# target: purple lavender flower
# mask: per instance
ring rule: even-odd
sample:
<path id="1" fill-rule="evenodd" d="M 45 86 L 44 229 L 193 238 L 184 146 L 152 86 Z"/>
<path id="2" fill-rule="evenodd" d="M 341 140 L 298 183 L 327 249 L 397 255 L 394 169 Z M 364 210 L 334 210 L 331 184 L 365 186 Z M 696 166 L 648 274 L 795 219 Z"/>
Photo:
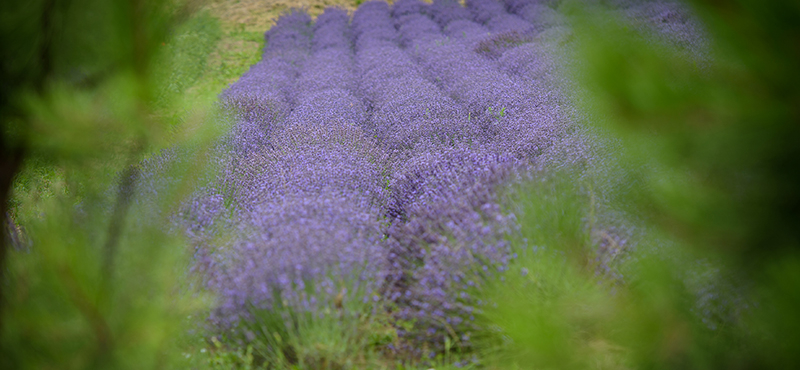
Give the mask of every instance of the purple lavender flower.
<path id="1" fill-rule="evenodd" d="M 436 0 L 430 5 L 417 0 L 399 0 L 391 6 L 379 0 L 361 4 L 350 19 L 344 10 L 329 8 L 314 21 L 299 10 L 283 15 L 266 35 L 263 59 L 220 95 L 220 103 L 234 121 L 215 155 L 220 164 L 216 176 L 182 209 L 179 224 L 198 246 L 198 264 L 220 301 L 211 318 L 223 331 L 248 323 L 255 311 L 280 307 L 321 315 L 339 299 L 393 303 L 393 317 L 415 321 L 415 326 L 398 334 L 426 343 L 429 349 L 440 350 L 445 335 L 468 348 L 476 311 L 483 305 L 473 294 L 485 277 L 503 273 L 514 256 L 506 237 L 517 229 L 515 216 L 504 209 L 499 189 L 554 167 L 590 163 L 594 142 L 575 122 L 577 114 L 567 95 L 562 66 L 569 62 L 557 51 L 568 29 L 554 8 L 556 1 L 516 0 L 467 0 L 465 8 L 453 0 Z M 684 34 L 687 21 L 677 9 L 627 4 L 620 10 L 651 21 L 667 20 L 664 30 Z M 623 235 L 601 246 L 624 244 Z M 599 257 L 602 266 L 608 265 L 606 257 Z M 225 237 L 214 237 L 223 228 Z"/>

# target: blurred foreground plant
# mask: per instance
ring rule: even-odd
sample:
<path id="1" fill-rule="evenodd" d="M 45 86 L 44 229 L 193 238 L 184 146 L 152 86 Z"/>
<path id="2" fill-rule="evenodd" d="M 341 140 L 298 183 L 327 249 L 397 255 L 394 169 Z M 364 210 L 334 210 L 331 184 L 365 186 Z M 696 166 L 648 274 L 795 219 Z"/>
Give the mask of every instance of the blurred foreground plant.
<path id="1" fill-rule="evenodd" d="M 190 250 L 181 238 L 167 232 L 170 215 L 198 182 L 206 168 L 206 154 L 219 131 L 200 115 L 178 125 L 159 119 L 154 109 L 167 109 L 187 77 L 173 71 L 194 71 L 178 53 L 171 52 L 187 33 L 207 41 L 201 47 L 213 46 L 215 23 L 201 17 L 184 24 L 197 4 L 191 1 L 162 2 L 156 1 L 41 0 L 3 2 L 1 9 L 2 93 L 0 104 L 2 129 L 0 181 L 1 214 L 8 219 L 6 231 L 16 238 L 3 238 L 0 247 L 0 287 L 0 368 L 163 368 L 181 364 L 189 326 L 186 318 L 204 307 L 205 302 L 194 290 L 188 266 Z"/>
<path id="2" fill-rule="evenodd" d="M 586 111 L 590 112 L 597 130 L 622 145 L 618 164 L 590 171 L 599 182 L 544 180 L 521 190 L 519 216 L 528 245 L 517 243 L 521 257 L 502 282 L 496 282 L 486 295 L 498 305 L 485 310 L 486 325 L 496 330 L 489 338 L 499 348 L 490 362 L 508 368 L 796 368 L 800 362 L 799 277 L 800 171 L 800 79 L 797 41 L 800 36 L 800 7 L 793 1 L 692 1 L 709 35 L 691 35 L 709 42 L 706 54 L 696 54 L 698 48 L 676 46 L 645 32 L 603 8 L 591 8 L 580 2 L 564 2 L 559 9 L 571 15 L 574 37 L 575 71 Z M 624 209 L 637 226 L 636 250 L 616 266 L 625 278 L 620 282 L 599 277 L 592 261 L 602 244 L 596 237 L 594 198 Z M 637 3 L 621 1 L 618 8 Z"/>

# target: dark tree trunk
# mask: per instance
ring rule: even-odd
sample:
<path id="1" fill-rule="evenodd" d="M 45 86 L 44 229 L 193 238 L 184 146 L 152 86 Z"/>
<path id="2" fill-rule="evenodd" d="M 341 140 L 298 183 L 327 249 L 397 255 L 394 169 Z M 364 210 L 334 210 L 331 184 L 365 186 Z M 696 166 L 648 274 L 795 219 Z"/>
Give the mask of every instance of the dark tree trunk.
<path id="1" fill-rule="evenodd" d="M 8 224 L 9 199 L 14 178 L 20 167 L 23 159 L 23 151 L 21 146 L 10 148 L 6 143 L 6 139 L 2 133 L 0 133 L 0 218 L 2 216 L 3 234 L 0 238 L 0 333 L 3 330 L 2 311 L 5 301 L 5 288 L 6 284 L 5 275 L 5 262 L 10 240 L 5 233 L 11 231 L 6 228 Z"/>

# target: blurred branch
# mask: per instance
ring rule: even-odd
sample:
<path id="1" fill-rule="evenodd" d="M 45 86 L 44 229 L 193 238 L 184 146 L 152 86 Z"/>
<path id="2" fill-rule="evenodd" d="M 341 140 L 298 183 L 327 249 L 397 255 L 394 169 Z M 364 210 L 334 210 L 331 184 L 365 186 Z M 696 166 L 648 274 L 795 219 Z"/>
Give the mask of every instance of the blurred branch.
<path id="1" fill-rule="evenodd" d="M 67 265 L 62 265 L 58 270 L 59 274 L 71 300 L 89 323 L 96 336 L 98 347 L 97 349 L 99 354 L 98 360 L 101 360 L 110 354 L 113 338 L 110 328 L 97 307 L 92 302 L 85 292 L 81 288 L 74 275 Z"/>
<path id="2" fill-rule="evenodd" d="M 104 256 L 103 265 L 103 285 L 108 287 L 113 271 L 114 260 L 124 224 L 125 218 L 135 191 L 135 184 L 139 174 L 139 168 L 135 165 L 129 165 L 127 169 L 122 173 L 120 180 L 117 197 L 109 226 L 107 239 L 103 249 Z M 132 153 L 133 160 L 135 160 L 141 146 L 140 144 Z"/>

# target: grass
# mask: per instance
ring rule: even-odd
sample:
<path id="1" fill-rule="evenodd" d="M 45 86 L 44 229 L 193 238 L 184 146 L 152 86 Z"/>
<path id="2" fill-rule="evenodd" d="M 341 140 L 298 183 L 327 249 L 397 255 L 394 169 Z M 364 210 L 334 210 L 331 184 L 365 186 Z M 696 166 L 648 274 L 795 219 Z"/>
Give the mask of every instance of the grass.
<path id="1" fill-rule="evenodd" d="M 331 6 L 338 6 L 352 12 L 359 2 L 350 0 L 304 0 L 298 1 L 276 0 L 261 1 L 257 0 L 217 0 L 209 3 L 204 10 L 220 24 L 221 35 L 215 48 L 210 52 L 207 69 L 194 86 L 187 91 L 186 100 L 207 103 L 212 103 L 221 91 L 236 80 L 252 65 L 259 61 L 264 44 L 264 34 L 282 13 L 294 7 L 304 7 L 311 16 L 315 17 L 323 12 L 324 8 Z"/>
<path id="2" fill-rule="evenodd" d="M 204 116 L 209 114 L 220 93 L 260 60 L 265 41 L 264 34 L 281 14 L 293 7 L 305 7 L 312 17 L 320 15 L 326 6 L 338 6 L 353 12 L 359 1 L 343 0 L 313 0 L 299 1 L 271 0 L 267 1 L 249 0 L 218 0 L 209 2 L 179 33 L 183 36 L 174 39 L 179 45 L 166 45 L 174 53 L 187 56 L 180 61 L 181 68 L 172 68 L 176 71 L 186 71 L 180 79 L 171 79 L 179 84 L 178 99 L 170 108 L 160 112 L 176 125 L 187 120 L 189 116 Z"/>

